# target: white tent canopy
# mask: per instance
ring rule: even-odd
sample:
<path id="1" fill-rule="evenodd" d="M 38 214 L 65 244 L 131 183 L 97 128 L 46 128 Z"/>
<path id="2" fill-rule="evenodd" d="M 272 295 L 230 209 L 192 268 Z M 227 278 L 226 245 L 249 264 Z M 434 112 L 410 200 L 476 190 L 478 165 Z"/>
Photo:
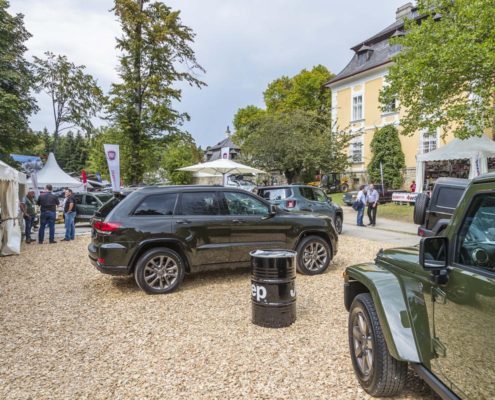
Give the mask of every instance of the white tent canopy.
<path id="1" fill-rule="evenodd" d="M 19 254 L 21 238 L 20 226 L 17 213 L 19 206 L 19 179 L 25 179 L 25 175 L 19 172 L 0 160 L 0 218 L 2 222 L 0 225 L 0 255 L 4 255 Z"/>
<path id="2" fill-rule="evenodd" d="M 470 169 L 469 178 L 471 179 L 475 177 L 488 172 L 488 158 L 495 157 L 495 142 L 483 134 L 481 137 L 472 137 L 464 140 L 458 139 L 454 139 L 446 145 L 426 154 L 417 155 L 416 180 L 416 192 L 422 192 L 424 179 L 424 163 L 430 161 L 437 161 L 470 159 Z"/>
<path id="3" fill-rule="evenodd" d="M 235 162 L 229 159 L 218 159 L 213 161 L 197 164 L 187 167 L 179 168 L 178 170 L 182 171 L 199 172 L 211 174 L 220 174 L 224 175 L 229 174 L 245 174 L 252 173 L 254 174 L 265 173 L 264 171 L 245 165 Z"/>
<path id="4" fill-rule="evenodd" d="M 67 187 L 72 188 L 78 190 L 84 190 L 84 185 L 80 181 L 72 177 L 63 171 L 58 164 L 53 153 L 50 153 L 47 161 L 43 168 L 37 173 L 37 185 L 39 189 L 43 189 L 47 184 L 51 184 L 54 187 Z"/>

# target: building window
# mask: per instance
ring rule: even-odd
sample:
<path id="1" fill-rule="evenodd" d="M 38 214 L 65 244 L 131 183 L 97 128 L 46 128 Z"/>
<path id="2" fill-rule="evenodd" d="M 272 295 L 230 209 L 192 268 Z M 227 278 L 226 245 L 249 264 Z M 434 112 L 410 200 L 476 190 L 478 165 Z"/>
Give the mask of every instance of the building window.
<path id="1" fill-rule="evenodd" d="M 393 113 L 397 112 L 397 100 L 394 98 L 392 101 L 382 106 L 382 113 L 384 114 Z"/>
<path id="2" fill-rule="evenodd" d="M 355 121 L 363 119 L 363 97 L 362 95 L 358 95 L 353 97 L 352 104 L 352 117 L 353 121 Z"/>
<path id="3" fill-rule="evenodd" d="M 438 145 L 438 141 L 437 134 L 436 132 L 431 132 L 427 131 L 422 133 L 422 153 L 428 153 L 437 149 Z"/>
<path id="4" fill-rule="evenodd" d="M 363 161 L 363 143 L 360 137 L 359 139 L 357 139 L 351 143 L 350 152 L 351 163 L 362 163 Z"/>

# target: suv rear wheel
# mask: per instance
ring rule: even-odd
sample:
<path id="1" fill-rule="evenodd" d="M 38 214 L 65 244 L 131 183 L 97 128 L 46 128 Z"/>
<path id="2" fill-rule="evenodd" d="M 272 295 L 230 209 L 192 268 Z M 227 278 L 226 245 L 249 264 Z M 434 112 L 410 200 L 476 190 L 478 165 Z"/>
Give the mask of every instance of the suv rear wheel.
<path id="1" fill-rule="evenodd" d="M 135 268 L 134 275 L 136 282 L 141 289 L 150 294 L 163 294 L 172 292 L 179 286 L 183 279 L 185 271 L 184 263 L 182 257 L 176 252 L 167 248 L 155 248 L 144 253 L 139 259 Z"/>
<path id="2" fill-rule="evenodd" d="M 340 234 L 342 233 L 343 225 L 343 219 L 341 215 L 337 214 L 335 217 L 334 223 L 337 233 Z"/>
<path id="3" fill-rule="evenodd" d="M 349 317 L 348 330 L 350 353 L 355 373 L 363 389 L 373 397 L 385 397 L 398 395 L 402 390 L 406 381 L 407 371 L 407 363 L 396 360 L 390 354 L 387 347 L 373 301 L 369 293 L 363 293 L 356 296 L 351 306 Z"/>
<path id="4" fill-rule="evenodd" d="M 317 236 L 309 236 L 300 241 L 297 250 L 297 271 L 306 275 L 313 275 L 320 274 L 326 271 L 331 260 L 331 250 L 329 244 L 321 238 Z"/>

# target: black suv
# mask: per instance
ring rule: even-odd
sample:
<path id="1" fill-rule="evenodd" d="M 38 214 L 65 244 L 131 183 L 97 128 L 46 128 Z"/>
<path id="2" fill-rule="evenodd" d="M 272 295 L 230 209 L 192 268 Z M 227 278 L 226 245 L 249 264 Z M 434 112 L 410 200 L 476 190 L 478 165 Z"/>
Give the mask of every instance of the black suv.
<path id="1" fill-rule="evenodd" d="M 470 180 L 466 179 L 452 178 L 439 178 L 435 183 L 431 195 L 424 193 L 420 193 L 416 198 L 414 212 L 414 223 L 420 225 L 418 228 L 418 236 L 427 237 L 440 235 L 447 226 Z"/>
<path id="2" fill-rule="evenodd" d="M 297 267 L 299 272 L 310 275 L 324 273 L 332 258 L 337 252 L 338 235 L 330 218 L 322 215 L 294 214 L 279 209 L 260 197 L 239 189 L 216 186 L 169 186 L 143 188 L 133 192 L 120 202 L 103 218 L 96 216 L 93 221 L 92 240 L 88 248 L 91 261 L 100 272 L 116 275 L 134 274 L 135 279 L 140 288 L 149 293 L 167 293 L 177 289 L 186 273 L 212 267 L 248 266 L 250 261 L 249 252 L 256 249 L 297 249 Z"/>

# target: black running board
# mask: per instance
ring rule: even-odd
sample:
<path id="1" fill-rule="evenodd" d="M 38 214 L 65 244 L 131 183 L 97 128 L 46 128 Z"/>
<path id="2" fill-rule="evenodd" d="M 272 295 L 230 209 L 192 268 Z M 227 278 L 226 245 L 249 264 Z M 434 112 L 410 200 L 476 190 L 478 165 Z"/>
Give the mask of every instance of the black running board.
<path id="1" fill-rule="evenodd" d="M 418 375 L 422 379 L 444 400 L 462 400 L 454 393 L 440 380 L 425 367 L 421 364 L 414 363 L 410 363 L 410 365 Z"/>

